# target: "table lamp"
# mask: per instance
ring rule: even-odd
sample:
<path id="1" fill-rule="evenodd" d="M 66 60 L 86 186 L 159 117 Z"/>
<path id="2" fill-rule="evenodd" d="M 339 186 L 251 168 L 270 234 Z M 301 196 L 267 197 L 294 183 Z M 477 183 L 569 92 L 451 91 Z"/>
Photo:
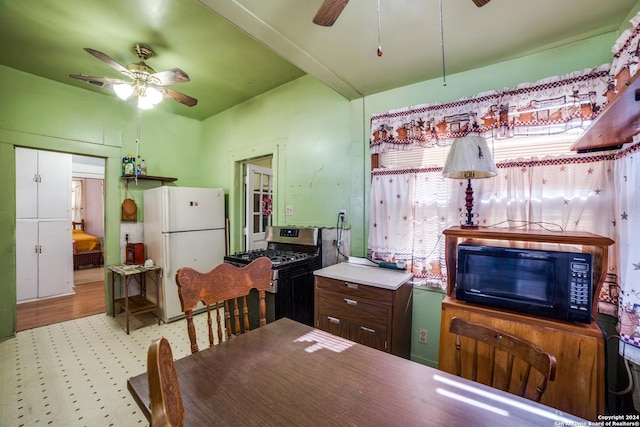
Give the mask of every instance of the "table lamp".
<path id="1" fill-rule="evenodd" d="M 455 139 L 451 147 L 442 173 L 444 177 L 455 179 L 468 179 L 468 184 L 465 192 L 466 222 L 460 224 L 462 228 L 478 228 L 477 223 L 474 223 L 473 218 L 475 214 L 472 213 L 473 203 L 473 190 L 471 184 L 471 179 L 486 178 L 492 177 L 497 175 L 497 170 L 491 152 L 485 139 L 478 135 L 469 135 Z"/>

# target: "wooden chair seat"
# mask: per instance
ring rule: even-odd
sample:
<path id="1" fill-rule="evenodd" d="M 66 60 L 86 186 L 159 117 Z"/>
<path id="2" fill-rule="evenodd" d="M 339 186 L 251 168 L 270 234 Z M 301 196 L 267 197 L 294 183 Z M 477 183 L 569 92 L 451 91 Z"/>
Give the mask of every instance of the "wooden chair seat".
<path id="1" fill-rule="evenodd" d="M 456 374 L 475 381 L 539 402 L 546 389 L 548 381 L 555 380 L 556 362 L 555 357 L 538 349 L 534 344 L 483 324 L 467 322 L 460 318 L 454 317 L 451 322 L 449 331 L 456 334 Z M 532 367 L 538 372 L 536 381 L 529 385 L 529 381 Z M 473 340 L 468 342 L 469 346 L 463 349 L 461 336 Z"/>
<path id="2" fill-rule="evenodd" d="M 252 289 L 256 288 L 258 292 L 259 327 L 266 324 L 266 311 L 265 292 L 270 288 L 272 263 L 268 257 L 260 257 L 243 267 L 239 267 L 226 263 L 220 264 L 207 273 L 202 273 L 188 267 L 180 268 L 176 274 L 176 281 L 182 309 L 185 314 L 192 353 L 198 352 L 196 332 L 193 320 L 193 312 L 199 301 L 207 306 L 209 346 L 214 346 L 213 321 L 211 315 L 211 307 L 216 311 L 216 326 L 218 342 L 231 337 L 235 334 L 241 334 L 250 330 L 247 297 Z M 220 311 L 224 311 L 224 323 L 222 315 Z M 239 313 L 242 306 L 242 315 Z M 233 312 L 233 320 L 230 318 Z"/>
<path id="3" fill-rule="evenodd" d="M 154 427 L 182 427 L 184 424 L 184 410 L 177 376 L 173 362 L 173 358 L 170 343 L 163 337 L 152 342 L 149 348 L 147 358 L 147 372 L 149 387 L 149 393 L 151 417 L 151 425 Z"/>

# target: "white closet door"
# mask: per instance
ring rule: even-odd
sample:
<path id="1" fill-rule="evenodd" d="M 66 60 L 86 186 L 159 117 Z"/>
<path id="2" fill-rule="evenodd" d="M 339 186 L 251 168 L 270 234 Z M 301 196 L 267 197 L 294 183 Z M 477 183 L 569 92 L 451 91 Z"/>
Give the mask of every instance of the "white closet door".
<path id="1" fill-rule="evenodd" d="M 17 220 L 16 225 L 16 281 L 17 301 L 19 302 L 34 299 L 38 297 L 38 256 L 37 252 L 38 240 L 38 222 L 35 220 Z"/>
<path id="2" fill-rule="evenodd" d="M 16 159 L 16 218 L 67 219 L 71 222 L 71 180 L 72 158 L 71 154 L 35 150 L 16 147 L 15 151 Z"/>
<path id="3" fill-rule="evenodd" d="M 71 178 L 72 158 L 70 154 L 45 151 L 39 151 L 38 156 L 38 174 L 40 178 L 38 192 L 38 215 L 39 219 L 48 218 L 67 219 L 71 221 L 70 217 L 71 207 Z"/>
<path id="4" fill-rule="evenodd" d="M 37 218 L 38 214 L 38 151 L 36 150 L 15 147 L 16 173 L 16 218 Z"/>
<path id="5" fill-rule="evenodd" d="M 71 222 L 66 221 L 39 221 L 38 233 L 39 244 L 38 277 L 38 297 L 41 298 L 56 295 L 68 294 L 73 293 L 73 269 L 71 227 Z"/>

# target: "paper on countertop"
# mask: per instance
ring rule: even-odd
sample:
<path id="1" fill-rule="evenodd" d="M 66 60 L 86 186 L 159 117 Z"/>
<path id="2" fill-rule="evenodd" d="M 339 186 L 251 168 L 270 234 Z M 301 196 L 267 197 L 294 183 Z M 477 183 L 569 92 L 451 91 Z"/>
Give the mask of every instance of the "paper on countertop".
<path id="1" fill-rule="evenodd" d="M 378 265 L 370 260 L 366 258 L 356 257 L 349 256 L 347 261 L 346 262 L 353 264 L 357 264 L 367 266 L 377 267 Z"/>

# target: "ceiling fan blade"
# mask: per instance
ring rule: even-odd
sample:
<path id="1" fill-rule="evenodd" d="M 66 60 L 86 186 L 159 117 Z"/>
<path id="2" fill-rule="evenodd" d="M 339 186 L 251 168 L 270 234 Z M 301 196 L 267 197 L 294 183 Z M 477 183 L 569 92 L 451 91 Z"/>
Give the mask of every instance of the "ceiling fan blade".
<path id="1" fill-rule="evenodd" d="M 347 4 L 349 0 L 324 0 L 318 11 L 313 19 L 313 23 L 322 26 L 328 27 L 333 25 L 340 15 Z"/>
<path id="2" fill-rule="evenodd" d="M 159 85 L 166 85 L 185 82 L 189 82 L 190 79 L 187 73 L 182 70 L 178 68 L 173 69 L 159 72 L 152 74 L 152 77 L 159 79 Z"/>
<path id="3" fill-rule="evenodd" d="M 69 76 L 76 79 L 89 83 L 96 86 L 103 87 L 111 88 L 111 86 L 115 84 L 124 83 L 124 81 L 119 79 L 108 78 L 100 77 L 89 76 L 81 74 L 70 74 Z"/>
<path id="4" fill-rule="evenodd" d="M 111 67 L 125 75 L 130 77 L 131 75 L 130 71 L 126 68 L 105 54 L 99 51 L 89 48 L 84 48 L 84 50 L 102 61 Z"/>
<path id="5" fill-rule="evenodd" d="M 185 105 L 191 107 L 197 105 L 197 99 L 191 97 L 187 95 L 166 87 L 159 87 L 158 90 L 165 96 Z"/>
<path id="6" fill-rule="evenodd" d="M 478 7 L 481 7 L 487 4 L 491 0 L 472 0 L 474 4 Z"/>

